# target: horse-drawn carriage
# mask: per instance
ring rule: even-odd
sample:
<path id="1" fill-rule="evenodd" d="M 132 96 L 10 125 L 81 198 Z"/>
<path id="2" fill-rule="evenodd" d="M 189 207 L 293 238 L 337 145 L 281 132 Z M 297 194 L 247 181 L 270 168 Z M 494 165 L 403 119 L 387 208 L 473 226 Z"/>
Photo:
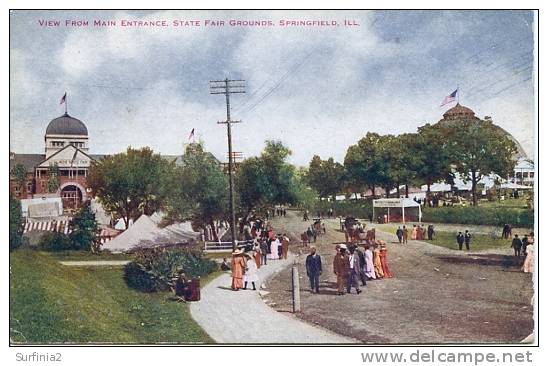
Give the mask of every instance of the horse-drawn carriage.
<path id="1" fill-rule="evenodd" d="M 352 217 L 347 217 L 343 220 L 341 217 L 341 228 L 345 234 L 345 242 L 361 242 L 367 240 L 375 240 L 375 229 L 367 230 L 365 229 L 365 225 L 359 222 L 356 218 Z"/>

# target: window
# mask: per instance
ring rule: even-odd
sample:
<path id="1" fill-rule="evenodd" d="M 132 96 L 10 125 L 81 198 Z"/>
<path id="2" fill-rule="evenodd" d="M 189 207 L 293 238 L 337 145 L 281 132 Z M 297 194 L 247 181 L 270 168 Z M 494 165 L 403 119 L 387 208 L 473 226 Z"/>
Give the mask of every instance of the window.
<path id="1" fill-rule="evenodd" d="M 528 172 L 523 172 L 523 178 L 528 178 Z"/>
<path id="2" fill-rule="evenodd" d="M 52 147 L 62 147 L 64 146 L 64 142 L 62 141 L 52 141 L 51 144 Z"/>
<path id="3" fill-rule="evenodd" d="M 534 177 L 534 172 L 529 172 L 529 178 L 533 179 Z"/>
<path id="4" fill-rule="evenodd" d="M 33 188 L 32 182 L 27 182 L 27 194 L 32 194 L 32 186 Z"/>
<path id="5" fill-rule="evenodd" d="M 522 177 L 522 173 L 520 172 L 516 172 L 516 178 L 521 179 Z"/>
<path id="6" fill-rule="evenodd" d="M 72 145 L 78 148 L 83 148 L 84 146 L 84 142 L 76 142 L 75 141 L 71 142 Z"/>

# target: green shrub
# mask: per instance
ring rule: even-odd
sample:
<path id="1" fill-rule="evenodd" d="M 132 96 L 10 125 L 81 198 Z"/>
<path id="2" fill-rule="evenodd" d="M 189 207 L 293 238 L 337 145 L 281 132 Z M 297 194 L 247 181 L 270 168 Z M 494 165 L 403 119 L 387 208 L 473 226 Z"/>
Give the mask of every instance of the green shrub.
<path id="1" fill-rule="evenodd" d="M 69 236 L 73 249 L 78 250 L 83 250 L 90 251 L 96 241 L 97 223 L 95 219 L 95 215 L 91 210 L 89 201 L 84 203 L 82 207 L 76 212 L 71 223 L 73 230 Z"/>
<path id="2" fill-rule="evenodd" d="M 145 292 L 169 291 L 171 287 L 173 277 L 175 277 L 178 268 L 183 268 L 188 277 L 195 277 L 207 275 L 217 269 L 217 264 L 203 256 L 201 251 L 189 248 L 171 248 L 169 249 L 146 249 L 138 251 L 134 260 L 125 266 L 124 277 L 127 285 L 132 288 Z"/>
<path id="3" fill-rule="evenodd" d="M 505 224 L 509 224 L 515 227 L 534 227 L 534 211 L 528 209 L 497 207 L 478 207 L 468 206 L 464 207 L 458 206 L 451 207 L 445 207 L 429 208 L 427 207 L 423 209 L 423 221 L 430 222 L 469 224 L 501 226 Z"/>
<path id="4" fill-rule="evenodd" d="M 38 244 L 39 249 L 46 251 L 59 251 L 68 250 L 72 248 L 71 242 L 68 236 L 62 233 L 56 232 L 45 232 L 42 236 Z"/>
<path id="5" fill-rule="evenodd" d="M 20 201 L 11 196 L 11 193 L 9 199 L 9 245 L 10 251 L 22 245 L 22 236 L 23 232 L 22 227 L 22 217 Z"/>

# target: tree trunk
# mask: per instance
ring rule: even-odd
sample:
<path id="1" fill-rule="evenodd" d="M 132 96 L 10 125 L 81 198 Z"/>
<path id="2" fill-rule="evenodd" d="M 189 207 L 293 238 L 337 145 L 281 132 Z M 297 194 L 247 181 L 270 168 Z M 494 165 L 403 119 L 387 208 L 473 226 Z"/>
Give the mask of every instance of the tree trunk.
<path id="1" fill-rule="evenodd" d="M 409 187 L 407 183 L 405 186 L 405 197 L 408 198 L 409 198 Z"/>
<path id="2" fill-rule="evenodd" d="M 476 189 L 477 181 L 476 172 L 474 171 L 472 171 L 472 194 L 473 206 L 477 206 L 477 200 Z"/>
<path id="3" fill-rule="evenodd" d="M 385 188 L 386 197 L 389 198 L 390 194 L 390 188 L 391 187 L 387 186 Z"/>
<path id="4" fill-rule="evenodd" d="M 398 181 L 397 186 L 397 198 L 400 198 L 400 184 Z"/>
<path id="5" fill-rule="evenodd" d="M 213 240 L 215 241 L 219 241 L 219 239 L 217 233 L 217 232 L 213 218 L 210 217 L 209 220 L 209 224 L 212 230 Z"/>
<path id="6" fill-rule="evenodd" d="M 373 186 L 370 186 L 372 198 L 374 199 L 376 198 L 375 195 L 375 185 L 371 185 Z"/>

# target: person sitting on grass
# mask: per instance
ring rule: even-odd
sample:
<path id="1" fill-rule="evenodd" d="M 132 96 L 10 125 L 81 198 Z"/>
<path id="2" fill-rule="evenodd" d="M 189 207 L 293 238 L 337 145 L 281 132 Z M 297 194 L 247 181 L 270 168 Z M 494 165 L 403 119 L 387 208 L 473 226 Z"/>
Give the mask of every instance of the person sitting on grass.
<path id="1" fill-rule="evenodd" d="M 226 271 L 230 270 L 230 265 L 227 261 L 226 258 L 223 258 L 220 267 L 222 271 Z"/>
<path id="2" fill-rule="evenodd" d="M 186 274 L 182 268 L 177 268 L 177 276 L 173 278 L 174 285 L 173 290 L 175 294 L 175 298 L 177 301 L 186 302 L 186 301 L 190 294 L 189 282 L 186 276 Z"/>

